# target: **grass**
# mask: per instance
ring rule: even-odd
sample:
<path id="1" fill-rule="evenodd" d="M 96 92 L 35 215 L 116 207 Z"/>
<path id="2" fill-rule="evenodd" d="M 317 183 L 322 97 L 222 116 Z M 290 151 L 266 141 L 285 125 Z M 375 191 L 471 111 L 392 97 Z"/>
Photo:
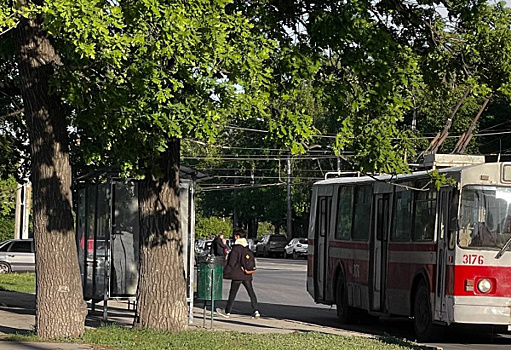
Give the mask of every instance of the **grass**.
<path id="1" fill-rule="evenodd" d="M 411 349 L 422 349 L 417 344 L 401 341 L 397 344 L 384 338 L 380 340 L 360 337 L 347 337 L 314 332 L 281 334 L 277 333 L 259 334 L 226 331 L 190 330 L 178 333 L 147 330 L 136 330 L 111 326 L 91 330 L 87 330 L 82 339 L 65 341 L 94 345 L 102 349 L 125 350 L 133 350 L 137 349 L 152 350 L 179 349 L 222 349 L 245 349 L 249 350 L 272 349 L 278 350 L 305 349 L 327 349 L 388 350 Z M 5 340 L 13 340 L 36 341 L 37 336 L 7 336 Z"/>
<path id="2" fill-rule="evenodd" d="M 8 274 L 0 274 L 0 290 L 7 291 L 13 291 L 27 293 L 35 293 L 35 273 L 10 273 Z"/>

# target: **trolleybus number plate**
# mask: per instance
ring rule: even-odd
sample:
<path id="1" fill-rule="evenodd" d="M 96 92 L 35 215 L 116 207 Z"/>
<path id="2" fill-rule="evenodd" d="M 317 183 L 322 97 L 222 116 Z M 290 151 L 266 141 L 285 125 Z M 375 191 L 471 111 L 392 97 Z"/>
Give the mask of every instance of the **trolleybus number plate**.
<path id="1" fill-rule="evenodd" d="M 470 254 L 464 254 L 463 257 L 463 264 L 476 264 L 481 265 L 484 263 L 484 259 L 482 255 Z"/>

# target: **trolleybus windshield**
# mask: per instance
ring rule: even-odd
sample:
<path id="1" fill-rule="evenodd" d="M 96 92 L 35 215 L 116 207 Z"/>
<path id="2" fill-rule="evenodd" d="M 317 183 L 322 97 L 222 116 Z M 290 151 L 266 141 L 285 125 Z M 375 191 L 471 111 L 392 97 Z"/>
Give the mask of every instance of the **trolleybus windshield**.
<path id="1" fill-rule="evenodd" d="M 488 248 L 498 250 L 505 246 L 507 242 L 511 237 L 511 188 L 492 186 L 464 186 L 461 197 L 461 210 L 458 241 L 459 247 L 468 248 Z"/>

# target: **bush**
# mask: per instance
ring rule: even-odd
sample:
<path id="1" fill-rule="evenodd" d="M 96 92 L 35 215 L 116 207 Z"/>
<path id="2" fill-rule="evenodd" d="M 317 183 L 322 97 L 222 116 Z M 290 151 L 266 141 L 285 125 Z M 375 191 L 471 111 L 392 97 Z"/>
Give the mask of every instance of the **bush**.
<path id="1" fill-rule="evenodd" d="M 226 219 L 217 217 L 213 217 L 205 218 L 199 217 L 196 222 L 195 233 L 197 239 L 207 239 L 211 238 L 216 235 L 223 233 L 227 237 L 231 236 L 232 228 L 232 223 L 231 219 Z"/>
<path id="2" fill-rule="evenodd" d="M 1 216 L 0 214 L 0 241 L 3 241 L 14 238 L 14 217 L 10 216 Z"/>
<path id="3" fill-rule="evenodd" d="M 275 226 L 268 222 L 259 222 L 258 224 L 257 237 L 259 238 L 266 234 L 271 233 L 275 233 Z"/>

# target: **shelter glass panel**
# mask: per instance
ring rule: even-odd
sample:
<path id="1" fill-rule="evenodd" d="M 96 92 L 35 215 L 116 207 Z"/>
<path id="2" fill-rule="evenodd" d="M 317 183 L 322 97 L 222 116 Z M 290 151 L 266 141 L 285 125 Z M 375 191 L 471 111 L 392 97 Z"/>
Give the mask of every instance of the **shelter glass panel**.
<path id="1" fill-rule="evenodd" d="M 86 211 L 86 243 L 85 247 L 86 257 L 86 272 L 85 295 L 90 296 L 94 296 L 95 287 L 94 272 L 96 269 L 94 261 L 94 248 L 95 226 L 96 202 L 96 186 L 92 186 L 87 188 Z"/>
<path id="2" fill-rule="evenodd" d="M 85 246 L 86 238 L 85 240 L 86 227 L 86 223 L 85 208 L 86 210 L 85 201 L 85 189 L 80 189 L 77 194 L 78 195 L 77 206 L 77 220 L 76 218 L 77 232 L 76 238 L 77 242 L 77 249 L 79 265 L 82 282 L 84 282 L 85 262 Z"/>
<path id="3" fill-rule="evenodd" d="M 107 256 L 107 245 L 109 226 L 108 222 L 109 210 L 109 206 L 107 194 L 107 184 L 99 184 L 97 187 L 97 200 L 96 223 L 95 257 L 96 264 L 95 287 L 96 285 L 95 295 L 104 295 L 106 287 L 105 269 Z"/>
<path id="4" fill-rule="evenodd" d="M 133 181 L 127 183 L 121 182 L 116 182 L 114 186 L 114 230 L 111 238 L 112 268 L 111 291 L 112 296 L 135 296 L 138 283 L 139 234 L 138 187 Z"/>

